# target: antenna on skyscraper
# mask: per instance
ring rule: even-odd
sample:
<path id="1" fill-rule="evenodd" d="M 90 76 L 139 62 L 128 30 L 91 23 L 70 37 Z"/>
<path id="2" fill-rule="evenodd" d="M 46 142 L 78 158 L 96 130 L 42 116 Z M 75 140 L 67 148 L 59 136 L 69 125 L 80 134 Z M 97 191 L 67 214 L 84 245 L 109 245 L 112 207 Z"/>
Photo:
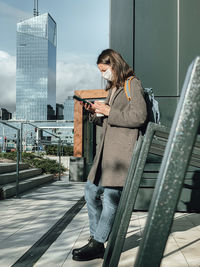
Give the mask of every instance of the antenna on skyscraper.
<path id="1" fill-rule="evenodd" d="M 38 8 L 38 0 L 34 0 L 34 5 L 33 14 L 34 16 L 38 16 L 39 15 Z"/>

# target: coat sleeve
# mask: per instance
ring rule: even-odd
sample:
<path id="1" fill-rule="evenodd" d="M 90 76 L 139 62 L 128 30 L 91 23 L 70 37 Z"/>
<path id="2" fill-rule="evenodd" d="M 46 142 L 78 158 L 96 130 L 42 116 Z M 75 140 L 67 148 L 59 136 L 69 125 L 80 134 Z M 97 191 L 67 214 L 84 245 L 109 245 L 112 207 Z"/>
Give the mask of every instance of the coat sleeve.
<path id="1" fill-rule="evenodd" d="M 99 126 L 103 126 L 103 122 L 106 117 L 106 116 L 99 117 L 95 115 L 97 114 L 95 114 L 89 113 L 89 122 L 92 123 L 93 123 Z M 110 96 L 110 92 L 111 94 L 110 90 L 105 100 L 105 103 L 108 103 Z"/>
<path id="2" fill-rule="evenodd" d="M 147 114 L 146 103 L 143 96 L 143 89 L 141 85 L 141 82 L 135 78 L 131 81 L 131 99 L 129 102 L 127 99 L 127 104 L 122 110 L 118 109 L 119 108 L 114 105 L 112 106 L 110 112 L 108 119 L 108 123 L 112 126 L 122 127 L 129 128 L 138 128 L 142 126 L 145 122 L 147 118 Z"/>
<path id="3" fill-rule="evenodd" d="M 103 121 L 105 117 L 97 117 L 96 114 L 93 114 L 89 113 L 89 122 L 92 123 L 97 124 L 95 125 L 102 126 L 103 125 Z"/>

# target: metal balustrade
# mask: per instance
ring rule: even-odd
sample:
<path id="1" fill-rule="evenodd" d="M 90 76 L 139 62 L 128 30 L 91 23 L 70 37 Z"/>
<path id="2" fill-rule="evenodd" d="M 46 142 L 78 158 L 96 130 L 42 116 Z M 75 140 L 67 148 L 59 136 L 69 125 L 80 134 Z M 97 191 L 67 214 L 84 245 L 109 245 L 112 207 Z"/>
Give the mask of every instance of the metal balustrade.
<path id="1" fill-rule="evenodd" d="M 39 127 L 36 125 L 27 121 L 28 122 L 25 122 L 21 123 L 21 138 L 20 147 L 21 147 L 20 151 L 22 151 L 22 147 L 23 133 L 23 124 L 27 124 L 33 127 L 39 129 L 37 130 L 42 130 L 44 132 L 48 133 L 50 135 L 55 137 L 59 139 L 58 144 L 58 149 L 59 165 L 59 181 L 61 178 L 61 144 L 62 146 L 61 138 L 58 136 L 46 130 L 45 130 L 41 127 Z M 39 143 L 38 146 L 39 148 Z"/>
<path id="2" fill-rule="evenodd" d="M 19 195 L 19 161 L 20 155 L 19 157 L 20 151 L 20 146 L 19 148 L 20 140 L 20 129 L 19 129 L 16 127 L 12 126 L 9 124 L 1 120 L 0 119 L 0 123 L 6 125 L 6 126 L 11 128 L 17 131 L 17 139 L 16 148 L 17 156 L 16 171 L 16 197 L 20 196 Z"/>
<path id="3" fill-rule="evenodd" d="M 200 142 L 196 138 L 200 122 L 200 57 L 197 57 L 189 67 L 171 129 L 170 131 L 164 126 L 150 123 L 144 138 L 140 137 L 134 150 L 132 159 L 127 176 L 127 180 L 122 194 L 111 234 L 109 239 L 104 257 L 103 267 L 116 267 L 118 264 L 133 209 L 137 195 L 148 153 L 153 153 L 157 155 L 162 155 L 164 154 L 157 180 L 141 242 L 134 266 L 139 267 L 153 266 L 156 267 L 160 265 L 173 220 L 174 215 L 181 191 L 186 172 L 189 165 L 200 167 Z"/>

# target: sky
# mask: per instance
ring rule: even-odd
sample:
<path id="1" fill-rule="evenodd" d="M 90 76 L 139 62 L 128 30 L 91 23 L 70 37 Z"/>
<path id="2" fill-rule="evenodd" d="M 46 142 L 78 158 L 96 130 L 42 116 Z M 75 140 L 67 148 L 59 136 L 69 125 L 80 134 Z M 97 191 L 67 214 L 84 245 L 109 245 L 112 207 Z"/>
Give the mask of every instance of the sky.
<path id="1" fill-rule="evenodd" d="M 101 51 L 109 47 L 109 0 L 38 0 L 38 4 L 39 14 L 49 13 L 57 23 L 57 76 L 56 103 L 63 103 L 67 96 L 73 95 L 74 90 L 99 89 L 102 87 L 102 81 L 100 73 L 96 65 L 96 60 Z M 32 17 L 33 15 L 34 0 L 0 0 L 0 107 L 8 109 L 11 113 L 15 111 L 16 99 L 16 24 L 22 20 Z"/>

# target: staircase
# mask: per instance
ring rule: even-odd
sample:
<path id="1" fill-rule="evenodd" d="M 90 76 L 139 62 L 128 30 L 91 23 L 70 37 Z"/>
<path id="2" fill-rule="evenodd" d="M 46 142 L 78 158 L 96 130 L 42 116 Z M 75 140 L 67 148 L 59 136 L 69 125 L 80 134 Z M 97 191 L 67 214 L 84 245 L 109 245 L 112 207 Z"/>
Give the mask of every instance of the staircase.
<path id="1" fill-rule="evenodd" d="M 19 193 L 21 193 L 48 182 L 53 181 L 53 175 L 51 174 L 42 174 L 42 170 L 38 168 L 29 168 L 28 164 L 23 163 L 19 163 Z M 3 199 L 15 196 L 16 192 L 16 163 L 0 163 L 0 199 Z"/>

